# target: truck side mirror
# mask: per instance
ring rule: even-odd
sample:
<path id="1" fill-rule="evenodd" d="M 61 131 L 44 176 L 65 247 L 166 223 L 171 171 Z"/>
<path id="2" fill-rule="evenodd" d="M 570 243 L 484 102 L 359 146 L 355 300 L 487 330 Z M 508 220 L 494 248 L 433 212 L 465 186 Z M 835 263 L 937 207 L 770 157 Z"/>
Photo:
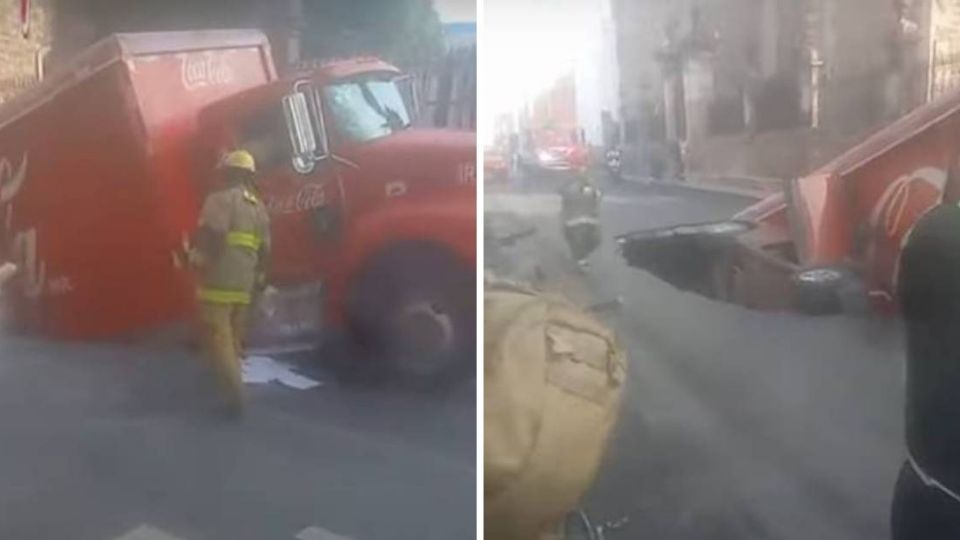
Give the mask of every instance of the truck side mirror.
<path id="1" fill-rule="evenodd" d="M 322 119 L 318 118 L 320 125 L 315 122 L 309 103 L 307 94 L 300 90 L 284 97 L 282 103 L 292 149 L 292 164 L 297 173 L 306 174 L 312 172 L 315 162 L 326 157 L 327 153 L 327 147 L 325 135 L 322 124 Z"/>

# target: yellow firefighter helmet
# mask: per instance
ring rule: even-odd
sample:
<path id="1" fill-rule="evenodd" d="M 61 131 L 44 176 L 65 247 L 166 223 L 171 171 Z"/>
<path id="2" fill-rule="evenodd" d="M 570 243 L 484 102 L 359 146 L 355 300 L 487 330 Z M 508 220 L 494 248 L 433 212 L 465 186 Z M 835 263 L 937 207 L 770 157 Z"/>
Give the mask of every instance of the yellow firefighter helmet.
<path id="1" fill-rule="evenodd" d="M 221 163 L 221 168 L 232 168 L 244 170 L 254 173 L 256 172 L 256 167 L 255 160 L 252 154 L 245 150 L 238 150 L 227 153 L 224 157 Z"/>

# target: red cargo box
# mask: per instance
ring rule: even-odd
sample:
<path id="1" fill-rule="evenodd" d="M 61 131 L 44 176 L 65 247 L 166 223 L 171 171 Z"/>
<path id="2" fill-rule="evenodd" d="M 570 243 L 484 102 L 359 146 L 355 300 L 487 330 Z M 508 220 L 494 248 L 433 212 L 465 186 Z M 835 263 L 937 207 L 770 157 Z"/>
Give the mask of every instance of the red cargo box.
<path id="1" fill-rule="evenodd" d="M 17 323 L 30 331 L 57 338 L 106 338 L 181 319 L 190 311 L 194 290 L 189 273 L 178 268 L 172 256 L 186 234 L 194 228 L 201 193 L 194 167 L 198 111 L 212 102 L 276 78 L 266 37 L 258 31 L 216 31 L 212 32 L 115 35 L 88 49 L 69 67 L 0 110 L 0 253 L 19 263 L 21 271 L 8 291 Z"/>

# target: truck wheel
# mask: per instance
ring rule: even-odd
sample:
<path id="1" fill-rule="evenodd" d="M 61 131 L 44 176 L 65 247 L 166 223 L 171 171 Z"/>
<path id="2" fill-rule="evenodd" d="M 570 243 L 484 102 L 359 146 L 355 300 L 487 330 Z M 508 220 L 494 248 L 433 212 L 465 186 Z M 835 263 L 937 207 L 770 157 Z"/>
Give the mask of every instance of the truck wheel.
<path id="1" fill-rule="evenodd" d="M 827 295 L 813 294 L 814 295 L 806 294 L 800 296 L 798 300 L 798 310 L 803 314 L 811 316 L 816 316 L 829 315 L 837 313 L 841 310 L 837 303 L 836 298 Z"/>
<path id="2" fill-rule="evenodd" d="M 796 306 L 801 313 L 812 316 L 831 315 L 842 312 L 843 308 L 839 292 L 846 280 L 843 273 L 832 269 L 812 269 L 801 273 L 803 274 L 820 275 L 815 279 L 802 279 L 798 276 L 794 278 Z"/>
<path id="3" fill-rule="evenodd" d="M 812 286 L 808 287 L 799 287 L 797 291 L 797 295 L 796 299 L 798 311 L 803 314 L 811 316 L 818 316 L 835 314 L 842 311 L 842 307 L 836 291 L 819 287 Z"/>
<path id="4" fill-rule="evenodd" d="M 410 246 L 394 249 L 376 258 L 363 274 L 355 286 L 349 308 L 351 324 L 362 345 L 386 362 L 401 375 L 422 382 L 438 382 L 475 365 L 476 315 L 476 283 L 474 273 L 441 248 Z"/>

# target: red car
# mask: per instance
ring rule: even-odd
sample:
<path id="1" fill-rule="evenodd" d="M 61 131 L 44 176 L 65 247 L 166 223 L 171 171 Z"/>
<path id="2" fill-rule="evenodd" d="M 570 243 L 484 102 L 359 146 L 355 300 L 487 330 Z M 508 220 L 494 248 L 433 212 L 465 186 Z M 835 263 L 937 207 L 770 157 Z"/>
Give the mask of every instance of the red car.
<path id="1" fill-rule="evenodd" d="M 531 169 L 552 172 L 565 172 L 587 169 L 589 151 L 576 135 L 574 130 L 541 129 L 530 132 L 526 142 L 526 146 L 522 153 L 523 164 Z"/>

